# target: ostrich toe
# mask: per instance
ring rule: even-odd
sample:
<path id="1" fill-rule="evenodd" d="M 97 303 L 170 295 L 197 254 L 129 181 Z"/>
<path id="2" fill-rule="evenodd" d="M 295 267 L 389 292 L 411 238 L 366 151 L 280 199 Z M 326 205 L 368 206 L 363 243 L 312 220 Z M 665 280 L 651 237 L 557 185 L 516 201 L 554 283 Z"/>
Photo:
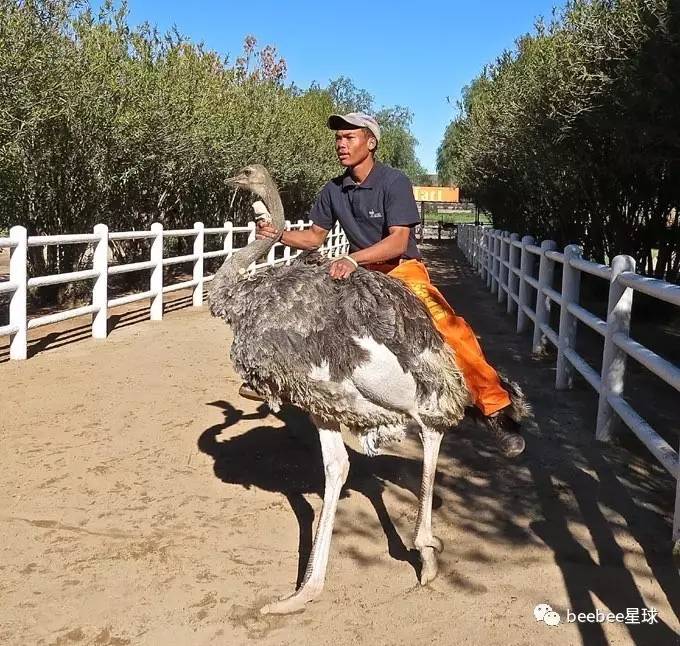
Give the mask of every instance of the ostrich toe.
<path id="1" fill-rule="evenodd" d="M 434 548 L 430 547 L 426 547 L 421 550 L 420 555 L 421 553 L 422 567 L 420 577 L 420 583 L 422 587 L 428 584 L 436 578 L 438 571 L 438 562 L 436 553 Z"/>
<path id="2" fill-rule="evenodd" d="M 312 589 L 306 587 L 300 589 L 292 594 L 281 598 L 280 600 L 263 606 L 260 610 L 260 614 L 290 614 L 303 611 L 305 607 L 306 603 L 310 602 L 317 598 L 321 591 Z"/>

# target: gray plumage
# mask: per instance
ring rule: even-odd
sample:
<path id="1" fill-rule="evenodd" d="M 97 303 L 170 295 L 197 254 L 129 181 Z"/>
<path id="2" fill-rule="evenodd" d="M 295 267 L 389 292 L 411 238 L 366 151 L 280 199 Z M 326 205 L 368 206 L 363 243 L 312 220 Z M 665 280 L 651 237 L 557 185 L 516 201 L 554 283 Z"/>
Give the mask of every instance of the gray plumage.
<path id="1" fill-rule="evenodd" d="M 370 337 L 394 354 L 403 370 L 412 374 L 416 384 L 418 401 L 424 404 L 421 415 L 425 424 L 445 430 L 459 422 L 468 403 L 467 390 L 452 353 L 432 324 L 429 314 L 421 301 L 397 280 L 379 273 L 359 268 L 347 280 L 332 280 L 327 266 L 296 263 L 286 267 L 272 268 L 239 281 L 231 287 L 219 313 L 231 324 L 234 337 L 230 358 L 237 372 L 271 402 L 289 401 L 322 418 L 332 417 L 352 430 L 361 433 L 381 424 L 406 424 L 406 411 L 385 409 L 376 417 L 374 411 L 363 413 L 352 409 L 352 401 L 338 396 L 338 385 L 349 379 L 357 368 L 369 360 L 368 352 L 354 339 Z M 313 368 L 327 364 L 330 381 L 321 381 L 310 376 Z"/>

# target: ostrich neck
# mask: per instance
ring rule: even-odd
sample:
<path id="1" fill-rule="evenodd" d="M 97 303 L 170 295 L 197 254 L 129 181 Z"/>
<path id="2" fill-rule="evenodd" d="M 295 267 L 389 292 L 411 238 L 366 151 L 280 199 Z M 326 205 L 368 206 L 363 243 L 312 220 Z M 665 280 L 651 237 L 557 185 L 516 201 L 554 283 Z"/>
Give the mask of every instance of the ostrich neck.
<path id="1" fill-rule="evenodd" d="M 272 218 L 272 224 L 278 231 L 282 231 L 285 227 L 285 219 L 283 207 L 278 190 L 275 185 L 272 184 L 267 186 L 264 192 L 263 201 Z"/>
<path id="2" fill-rule="evenodd" d="M 275 243 L 274 239 L 261 239 L 252 242 L 242 249 L 234 253 L 231 258 L 227 258 L 215 275 L 211 290 L 213 295 L 236 283 L 239 278 L 239 270 L 246 270 L 251 264 L 267 254 Z M 285 218 L 282 203 L 276 186 L 272 184 L 267 186 L 262 197 L 264 203 L 272 218 L 272 224 L 277 231 L 282 232 L 285 227 Z"/>
<path id="3" fill-rule="evenodd" d="M 237 271 L 242 268 L 246 269 L 252 262 L 256 262 L 259 258 L 268 253 L 271 248 L 276 242 L 271 239 L 265 239 L 263 240 L 257 240 L 252 242 L 244 248 L 235 253 L 232 259 L 233 265 Z M 272 183 L 266 186 L 263 197 L 263 201 L 272 219 L 272 225 L 278 232 L 282 232 L 285 227 L 285 219 L 283 207 L 277 187 Z"/>

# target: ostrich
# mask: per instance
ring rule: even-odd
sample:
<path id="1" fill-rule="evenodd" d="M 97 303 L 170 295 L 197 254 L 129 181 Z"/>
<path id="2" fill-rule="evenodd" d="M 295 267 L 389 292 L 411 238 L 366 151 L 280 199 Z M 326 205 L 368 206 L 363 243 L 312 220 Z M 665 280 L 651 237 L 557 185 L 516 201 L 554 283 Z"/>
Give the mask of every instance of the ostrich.
<path id="1" fill-rule="evenodd" d="M 367 454 L 374 455 L 383 443 L 402 438 L 406 432 L 418 432 L 423 446 L 423 471 L 414 541 L 422 562 L 420 584 L 427 585 L 437 575 L 437 555 L 443 544 L 433 533 L 431 519 L 433 487 L 442 434 L 458 424 L 471 400 L 453 352 L 435 329 L 425 305 L 397 279 L 359 267 L 347 280 L 333 281 L 320 254 L 304 252 L 302 260 L 251 275 L 246 268 L 270 250 L 274 240 L 256 240 L 227 259 L 214 276 L 209 296 L 211 314 L 224 318 L 233 328 L 231 358 L 236 371 L 277 411 L 283 400 L 308 411 L 318 429 L 325 474 L 325 487 L 322 509 L 302 585 L 290 595 L 262 608 L 260 612 L 283 614 L 298 611 L 321 593 L 325 578 L 335 514 L 340 493 L 349 471 L 349 461 L 340 430 L 341 424 L 358 436 Z M 278 232 L 284 229 L 283 207 L 276 187 L 264 166 L 249 165 L 228 181 L 231 185 L 248 189 L 261 198 Z"/>

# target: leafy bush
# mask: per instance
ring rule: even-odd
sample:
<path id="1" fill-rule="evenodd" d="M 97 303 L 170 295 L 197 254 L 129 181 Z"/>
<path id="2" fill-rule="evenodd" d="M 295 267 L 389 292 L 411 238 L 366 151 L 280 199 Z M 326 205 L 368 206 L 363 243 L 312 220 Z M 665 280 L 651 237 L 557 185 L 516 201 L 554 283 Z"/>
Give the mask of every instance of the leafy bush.
<path id="1" fill-rule="evenodd" d="M 601 262 L 622 252 L 633 255 L 640 270 L 675 281 L 680 279 L 680 41 L 680 2 L 676 0 L 572 0 L 548 26 L 539 21 L 534 32 L 518 39 L 515 51 L 506 51 L 465 89 L 458 117 L 448 127 L 438 153 L 438 171 L 443 178 L 456 181 L 483 208 L 490 210 L 496 227 L 553 238 L 562 244 L 581 242 L 587 255 Z M 655 249 L 659 256 L 653 269 Z"/>

